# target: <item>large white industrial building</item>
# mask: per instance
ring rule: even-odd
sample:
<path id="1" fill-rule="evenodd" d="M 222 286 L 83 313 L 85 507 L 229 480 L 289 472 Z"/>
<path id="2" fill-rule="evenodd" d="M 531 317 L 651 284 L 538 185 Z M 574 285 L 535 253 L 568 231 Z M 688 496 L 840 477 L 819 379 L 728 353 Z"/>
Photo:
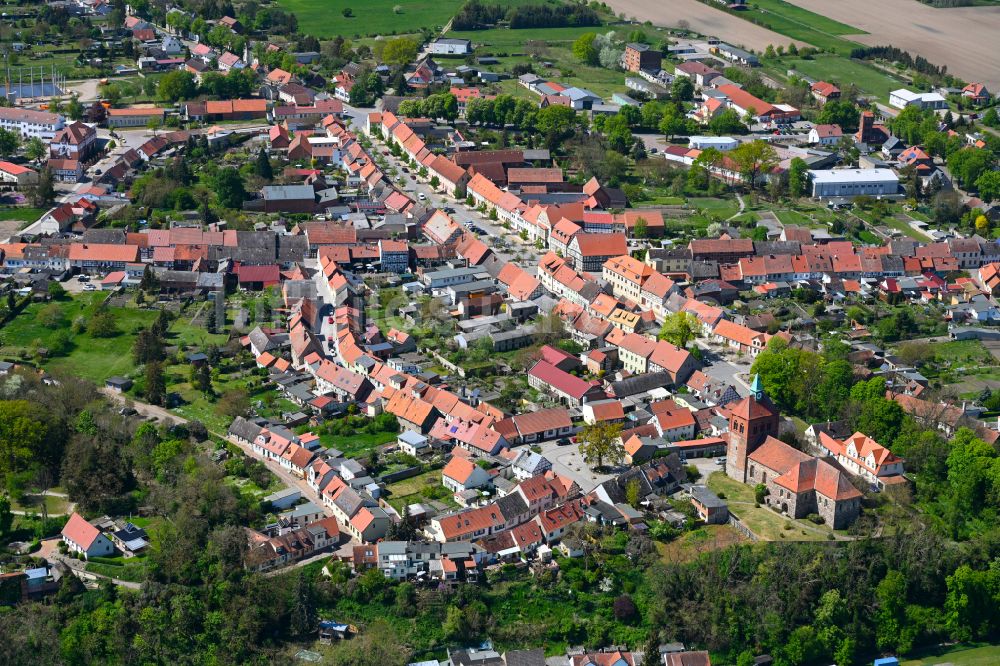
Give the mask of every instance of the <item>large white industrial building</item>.
<path id="1" fill-rule="evenodd" d="M 871 169 L 851 169 L 815 170 L 808 171 L 812 184 L 812 196 L 818 198 L 844 197 L 848 198 L 861 195 L 876 196 L 889 196 L 897 194 L 899 189 L 899 178 L 891 169 L 879 168 Z"/>

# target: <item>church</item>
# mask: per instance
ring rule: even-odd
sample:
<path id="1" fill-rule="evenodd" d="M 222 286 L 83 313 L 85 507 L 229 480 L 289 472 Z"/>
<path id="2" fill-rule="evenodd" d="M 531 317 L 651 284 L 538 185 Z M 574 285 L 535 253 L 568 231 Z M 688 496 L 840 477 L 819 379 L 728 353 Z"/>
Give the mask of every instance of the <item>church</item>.
<path id="1" fill-rule="evenodd" d="M 779 412 L 765 393 L 759 375 L 754 377 L 749 396 L 732 405 L 729 424 L 726 475 L 743 483 L 752 485 L 763 484 L 768 488 L 765 504 L 795 518 L 803 518 L 811 514 L 819 514 L 827 525 L 835 529 L 843 529 L 852 523 L 860 513 L 862 494 L 853 484 L 849 475 L 833 458 L 811 456 L 779 440 Z"/>

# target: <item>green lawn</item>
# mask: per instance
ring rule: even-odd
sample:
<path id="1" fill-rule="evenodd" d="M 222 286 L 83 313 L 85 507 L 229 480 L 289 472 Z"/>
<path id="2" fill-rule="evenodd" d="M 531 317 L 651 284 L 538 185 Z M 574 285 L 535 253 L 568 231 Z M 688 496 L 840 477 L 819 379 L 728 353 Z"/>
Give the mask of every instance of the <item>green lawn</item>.
<path id="1" fill-rule="evenodd" d="M 396 440 L 398 433 L 387 432 L 371 433 L 363 433 L 359 432 L 349 436 L 321 435 L 320 439 L 324 446 L 332 446 L 343 452 L 346 457 L 360 457 L 377 447 Z"/>
<path id="2" fill-rule="evenodd" d="M 980 647 L 970 648 L 961 646 L 944 649 L 936 650 L 918 658 L 903 660 L 901 666 L 929 666 L 946 663 L 956 666 L 990 666 L 1000 663 L 1000 645 L 990 645 Z"/>
<path id="3" fill-rule="evenodd" d="M 49 515 L 66 514 L 68 507 L 67 500 L 61 497 L 49 495 L 44 496 L 33 494 L 26 494 L 18 501 L 13 501 L 11 509 L 41 514 L 42 510 L 43 498 L 45 507 Z"/>
<path id="4" fill-rule="evenodd" d="M 593 26 L 540 29 L 522 29 L 514 30 L 503 28 L 480 31 L 453 31 L 448 33 L 448 37 L 470 39 L 473 43 L 477 56 L 491 56 L 499 59 L 499 65 L 490 66 L 495 71 L 508 71 L 516 64 L 531 63 L 539 76 L 550 78 L 564 85 L 582 87 L 608 98 L 613 92 L 624 92 L 625 72 L 585 65 L 573 58 L 571 51 L 572 44 L 580 35 L 590 32 L 605 32 L 617 26 Z M 504 93 L 537 102 L 539 98 L 536 94 L 519 85 L 515 79 L 501 81 L 500 87 Z M 554 67 L 544 68 L 540 62 L 551 62 Z M 529 51 L 538 57 L 532 58 Z"/>
<path id="5" fill-rule="evenodd" d="M 962 340 L 933 344 L 933 349 L 937 362 L 949 365 L 967 363 L 990 365 L 994 365 L 994 359 L 989 350 L 978 340 Z"/>
<path id="6" fill-rule="evenodd" d="M 771 13 L 779 14 L 791 21 L 810 26 L 814 29 L 830 35 L 868 34 L 864 30 L 842 23 L 782 0 L 754 0 L 752 5 Z"/>
<path id="7" fill-rule="evenodd" d="M 108 576 L 115 579 L 133 582 L 140 582 L 144 580 L 146 572 L 146 566 L 143 558 L 129 558 L 121 565 L 108 564 L 93 562 L 88 562 L 85 567 L 86 570 L 99 575 Z"/>
<path id="8" fill-rule="evenodd" d="M 437 494 L 441 496 L 437 501 L 453 506 L 457 506 L 451 496 L 441 484 L 441 469 L 433 469 L 416 476 L 387 485 L 390 505 L 401 514 L 405 506 L 419 502 L 426 502 L 429 498 L 420 492 L 424 488 L 432 487 L 444 491 Z"/>
<path id="9" fill-rule="evenodd" d="M 837 55 L 818 55 L 810 60 L 787 57 L 781 58 L 777 66 L 783 74 L 787 69 L 793 69 L 815 79 L 828 81 L 843 86 L 853 83 L 864 93 L 876 96 L 887 103 L 891 91 L 903 87 L 903 82 L 885 72 L 860 61 Z"/>
<path id="10" fill-rule="evenodd" d="M 131 351 L 136 329 L 150 324 L 157 316 L 154 310 L 140 310 L 134 307 L 110 308 L 117 320 L 118 335 L 108 338 L 95 338 L 86 332 L 70 333 L 70 326 L 77 317 L 89 318 L 98 308 L 107 294 L 101 292 L 84 293 L 57 303 L 63 313 L 63 324 L 53 328 L 46 327 L 37 317 L 46 304 L 36 303 L 30 305 L 0 331 L 0 338 L 3 344 L 0 353 L 6 357 L 15 357 L 23 350 L 31 350 L 37 346 L 44 347 L 52 346 L 61 331 L 71 335 L 70 349 L 66 355 L 56 357 L 44 362 L 44 367 L 51 371 L 63 371 L 99 383 L 111 376 L 129 374 L 134 368 Z"/>
<path id="11" fill-rule="evenodd" d="M 890 228 L 896 230 L 912 239 L 923 242 L 927 242 L 930 240 L 927 236 L 913 228 L 910 224 L 903 220 L 899 219 L 894 216 L 891 216 L 883 220 L 883 223 Z"/>
<path id="12" fill-rule="evenodd" d="M 23 222 L 36 222 L 46 211 L 46 209 L 27 207 L 0 207 L 0 221 L 16 220 Z"/>
<path id="13" fill-rule="evenodd" d="M 298 19 L 299 30 L 303 33 L 322 38 L 331 38 L 338 35 L 346 37 L 360 37 L 379 34 L 383 35 L 412 32 L 418 29 L 443 27 L 454 15 L 465 0 L 441 0 L 425 3 L 405 2 L 401 0 L 369 0 L 365 2 L 353 2 L 349 0 L 277 0 L 281 7 L 295 13 Z M 343 10 L 350 8 L 353 14 L 351 18 L 343 17 Z M 396 14 L 392 9 L 398 5 L 402 13 Z"/>
<path id="14" fill-rule="evenodd" d="M 711 474 L 705 484 L 714 492 L 723 494 L 731 512 L 736 516 L 760 538 L 769 541 L 808 541 L 827 540 L 827 535 L 833 532 L 826 527 L 803 520 L 791 520 L 762 505 L 758 507 L 754 507 L 754 488 L 730 478 L 724 472 L 718 471 Z"/>

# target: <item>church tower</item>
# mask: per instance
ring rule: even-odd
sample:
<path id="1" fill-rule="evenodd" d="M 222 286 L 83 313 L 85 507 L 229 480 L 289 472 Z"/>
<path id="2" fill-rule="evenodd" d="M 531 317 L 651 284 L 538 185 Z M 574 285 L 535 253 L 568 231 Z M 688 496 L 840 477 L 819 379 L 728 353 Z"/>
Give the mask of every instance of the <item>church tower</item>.
<path id="1" fill-rule="evenodd" d="M 726 470 L 728 476 L 745 483 L 747 475 L 747 457 L 765 441 L 768 436 L 777 437 L 778 433 L 779 415 L 777 410 L 765 393 L 759 375 L 755 375 L 751 387 L 751 394 L 733 406 L 729 422 L 728 443 Z"/>

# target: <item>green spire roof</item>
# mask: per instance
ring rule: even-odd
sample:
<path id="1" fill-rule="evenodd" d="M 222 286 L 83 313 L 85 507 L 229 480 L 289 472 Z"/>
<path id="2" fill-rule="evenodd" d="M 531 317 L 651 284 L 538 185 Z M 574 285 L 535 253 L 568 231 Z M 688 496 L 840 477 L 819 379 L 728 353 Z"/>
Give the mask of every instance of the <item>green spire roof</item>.
<path id="1" fill-rule="evenodd" d="M 763 386 L 758 373 L 754 375 L 750 389 L 757 399 L 760 399 L 764 392 Z"/>

